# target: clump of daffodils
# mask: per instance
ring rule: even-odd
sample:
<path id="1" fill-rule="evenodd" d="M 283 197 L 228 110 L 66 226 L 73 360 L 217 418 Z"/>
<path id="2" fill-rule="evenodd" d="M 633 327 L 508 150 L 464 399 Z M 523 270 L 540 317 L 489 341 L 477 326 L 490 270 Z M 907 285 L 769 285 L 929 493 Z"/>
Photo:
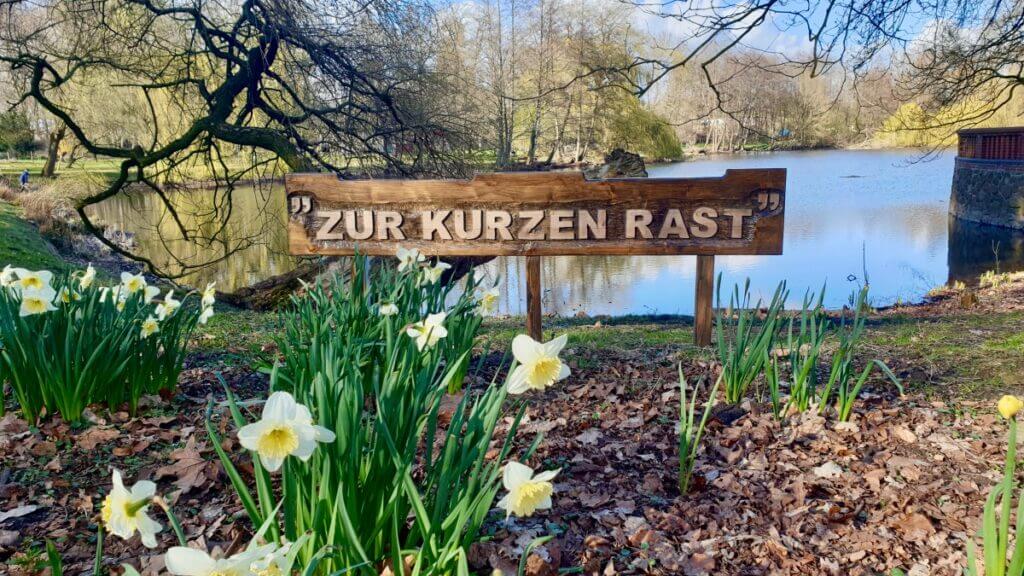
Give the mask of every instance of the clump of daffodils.
<path id="1" fill-rule="evenodd" d="M 565 346 L 567 341 L 567 336 L 563 335 L 545 343 L 538 342 L 523 333 L 513 338 L 512 347 L 513 356 L 519 364 L 508 379 L 508 393 L 513 394 L 520 394 L 529 390 L 543 390 L 557 382 L 567 378 L 570 374 L 570 368 L 559 358 L 559 354 Z"/>
<path id="2" fill-rule="evenodd" d="M 428 315 L 424 320 L 413 324 L 406 329 L 407 335 L 415 341 L 418 350 L 422 351 L 434 347 L 440 340 L 448 335 L 448 331 L 443 325 L 447 315 L 444 311 Z"/>
<path id="3" fill-rule="evenodd" d="M 238 437 L 242 446 L 257 453 L 264 468 L 270 472 L 277 472 L 288 456 L 294 456 L 305 462 L 312 456 L 318 442 L 328 443 L 335 441 L 335 434 L 323 427 L 313 424 L 311 413 L 307 407 L 297 403 L 289 392 L 277 391 L 268 398 L 259 421 L 245 426 L 239 430 Z"/>
<path id="4" fill-rule="evenodd" d="M 533 469 L 516 461 L 510 461 L 505 465 L 503 473 L 503 484 L 508 493 L 498 502 L 497 507 L 506 510 L 506 517 L 513 515 L 524 517 L 532 516 L 537 510 L 548 509 L 552 507 L 552 496 L 554 489 L 552 481 L 561 470 L 546 471 L 535 475 Z"/>
<path id="5" fill-rule="evenodd" d="M 129 490 L 124 485 L 120 471 L 115 469 L 113 473 L 111 493 L 104 500 L 101 511 L 101 518 L 107 531 L 126 540 L 131 539 L 136 532 L 140 534 L 142 542 L 146 547 L 152 548 L 157 545 L 156 536 L 163 527 L 147 515 L 147 510 L 152 502 L 156 491 L 156 485 L 150 481 L 139 481 Z"/>

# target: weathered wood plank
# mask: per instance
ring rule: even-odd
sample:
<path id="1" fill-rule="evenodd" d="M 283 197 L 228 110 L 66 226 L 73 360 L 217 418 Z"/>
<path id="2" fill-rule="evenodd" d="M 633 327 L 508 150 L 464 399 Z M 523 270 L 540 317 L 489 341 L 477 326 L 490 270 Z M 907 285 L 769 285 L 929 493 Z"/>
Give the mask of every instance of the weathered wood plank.
<path id="1" fill-rule="evenodd" d="M 516 173 L 484 174 L 467 181 L 433 180 L 367 180 L 343 181 L 330 174 L 293 174 L 286 177 L 290 211 L 289 233 L 292 254 L 344 255 L 348 254 L 391 255 L 400 246 L 435 255 L 484 255 L 781 254 L 785 189 L 785 169 L 752 170 L 730 170 L 719 178 L 585 180 L 581 173 Z"/>

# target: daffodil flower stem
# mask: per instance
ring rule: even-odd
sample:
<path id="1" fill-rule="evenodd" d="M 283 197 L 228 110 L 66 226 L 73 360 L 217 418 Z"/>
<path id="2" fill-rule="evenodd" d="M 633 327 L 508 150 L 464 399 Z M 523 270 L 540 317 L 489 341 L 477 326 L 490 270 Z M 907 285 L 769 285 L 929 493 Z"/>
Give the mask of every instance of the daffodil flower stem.
<path id="1" fill-rule="evenodd" d="M 1016 415 L 1009 419 L 1009 442 L 1006 457 L 1004 483 L 1002 494 L 999 539 L 998 544 L 999 558 L 1005 558 L 1008 546 L 1009 526 L 1016 461 L 1017 425 Z"/>
<path id="2" fill-rule="evenodd" d="M 180 545 L 187 547 L 187 541 L 182 526 L 168 504 L 161 497 L 156 497 L 154 500 L 157 504 L 165 513 L 178 540 Z"/>

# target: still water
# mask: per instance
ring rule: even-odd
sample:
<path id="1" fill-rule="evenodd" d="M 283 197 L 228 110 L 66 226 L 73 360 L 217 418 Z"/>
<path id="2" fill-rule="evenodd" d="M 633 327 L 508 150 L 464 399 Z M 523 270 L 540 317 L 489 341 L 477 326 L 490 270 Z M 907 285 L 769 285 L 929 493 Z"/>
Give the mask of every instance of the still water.
<path id="1" fill-rule="evenodd" d="M 929 289 L 957 279 L 971 283 L 984 271 L 998 268 L 1003 271 L 1024 269 L 1024 233 L 957 222 L 946 215 L 954 160 L 951 151 L 925 162 L 916 151 L 884 151 L 816 151 L 716 157 L 650 167 L 650 177 L 720 176 L 728 168 L 782 167 L 788 170 L 784 255 L 716 257 L 716 271 L 722 272 L 726 288 L 749 277 L 754 294 L 768 297 L 778 282 L 788 280 L 792 304 L 798 305 L 805 289 L 817 290 L 827 281 L 826 305 L 842 306 L 852 291 L 869 281 L 875 305 L 918 301 Z M 641 256 L 545 257 L 542 271 L 545 311 L 564 315 L 595 314 L 693 313 L 695 257 Z M 288 270 L 293 264 L 286 251 L 284 199 L 279 189 L 242 189 L 233 194 L 233 223 L 228 236 L 235 239 L 253 239 L 252 246 L 191 277 L 194 284 L 216 279 L 225 290 L 239 287 Z M 173 219 L 148 194 L 113 199 L 96 208 L 99 219 L 133 235 L 138 249 L 160 262 L 210 260 L 224 254 L 224 246 L 201 247 L 174 237 Z M 518 258 L 500 258 L 486 266 L 487 273 L 498 278 L 503 288 L 502 312 L 517 314 L 525 311 L 524 263 Z M 192 214 L 215 210 L 207 200 L 197 200 Z"/>

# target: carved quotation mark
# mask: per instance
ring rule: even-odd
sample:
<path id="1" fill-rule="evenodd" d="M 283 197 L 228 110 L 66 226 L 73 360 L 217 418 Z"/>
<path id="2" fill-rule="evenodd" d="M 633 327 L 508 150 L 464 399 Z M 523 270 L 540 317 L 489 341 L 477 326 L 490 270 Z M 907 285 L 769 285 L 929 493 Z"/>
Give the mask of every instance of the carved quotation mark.
<path id="1" fill-rule="evenodd" d="M 290 197 L 290 204 L 289 209 L 291 214 L 296 215 L 309 213 L 312 209 L 312 201 L 309 196 L 295 195 Z"/>
<path id="2" fill-rule="evenodd" d="M 760 211 L 775 211 L 781 206 L 781 195 L 779 192 L 769 191 L 760 191 L 758 194 L 758 203 Z"/>

